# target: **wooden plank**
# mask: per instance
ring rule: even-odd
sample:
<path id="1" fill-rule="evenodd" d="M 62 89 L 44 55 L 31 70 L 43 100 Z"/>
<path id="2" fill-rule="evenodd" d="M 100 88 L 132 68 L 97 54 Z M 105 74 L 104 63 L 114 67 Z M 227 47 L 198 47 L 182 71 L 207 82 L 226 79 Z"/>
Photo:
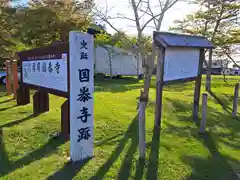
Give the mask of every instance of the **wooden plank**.
<path id="1" fill-rule="evenodd" d="M 69 93 L 67 92 L 62 91 L 58 90 L 56 90 L 49 88 L 39 86 L 35 85 L 28 84 L 26 83 L 22 83 L 23 85 L 31 89 L 35 89 L 35 90 L 51 94 L 58 96 L 59 96 L 67 98 L 69 97 Z"/>
<path id="2" fill-rule="evenodd" d="M 17 102 L 17 105 L 26 105 L 30 103 L 30 93 L 29 89 L 24 86 L 21 84 L 20 84 L 19 88 L 17 90 L 17 100 L 16 98 Z"/>
<path id="3" fill-rule="evenodd" d="M 144 98 L 144 94 L 141 90 L 141 94 L 139 100 L 139 112 L 138 117 L 139 115 L 138 119 L 139 131 L 139 146 L 140 158 L 145 158 L 146 148 L 146 139 L 145 135 L 146 131 L 145 126 L 145 117 L 146 119 L 145 111 L 145 107 L 147 103 L 145 96 Z"/>
<path id="4" fill-rule="evenodd" d="M 159 56 L 157 63 L 157 73 L 156 90 L 156 98 L 155 115 L 155 126 L 161 128 L 161 124 L 162 110 L 162 101 L 163 91 L 164 81 L 163 83 L 164 75 L 164 66 L 165 50 L 164 48 L 160 48 L 158 52 L 159 52 Z"/>
<path id="5" fill-rule="evenodd" d="M 206 83 L 206 91 L 210 92 L 211 90 L 211 76 L 212 62 L 212 54 L 213 52 L 211 48 L 209 51 L 209 59 L 207 68 Z"/>
<path id="6" fill-rule="evenodd" d="M 12 63 L 12 75 L 13 79 L 12 77 L 13 81 L 13 90 L 14 98 L 17 98 L 17 94 L 18 84 L 18 72 L 17 65 L 18 67 L 17 60 L 13 60 Z"/>
<path id="7" fill-rule="evenodd" d="M 38 90 L 33 96 L 33 111 L 34 115 L 36 115 L 40 114 L 40 101 L 39 103 L 40 97 L 39 98 L 40 94 L 40 93 Z"/>
<path id="8" fill-rule="evenodd" d="M 192 114 L 194 121 L 197 121 L 198 120 L 199 104 L 200 95 L 201 89 L 202 73 L 203 62 L 205 58 L 205 54 L 204 49 L 201 49 L 200 52 L 199 62 L 198 71 L 198 76 L 196 80 L 195 81 L 195 88 L 194 95 L 193 110 Z"/>
<path id="9" fill-rule="evenodd" d="M 206 125 L 207 113 L 207 104 L 208 94 L 205 94 L 205 92 L 202 96 L 202 119 L 200 125 L 200 131 L 198 132 L 203 133 L 205 132 Z"/>
<path id="10" fill-rule="evenodd" d="M 181 83 L 185 83 L 189 82 L 194 81 L 198 78 L 196 77 L 190 77 L 188 78 L 180 79 L 168 81 L 165 81 L 163 82 L 164 86 L 169 85 L 171 85 Z"/>
<path id="11" fill-rule="evenodd" d="M 8 59 L 6 62 L 6 86 L 7 94 L 10 95 L 11 95 L 12 91 L 11 90 L 11 63 Z"/>
<path id="12" fill-rule="evenodd" d="M 232 116 L 235 117 L 237 116 L 238 104 L 239 90 L 239 83 L 236 83 L 235 88 L 233 102 L 233 107 Z"/>
<path id="13" fill-rule="evenodd" d="M 62 134 L 65 139 L 69 139 L 70 131 L 70 121 L 69 116 L 70 118 L 69 113 L 70 113 L 69 108 L 69 100 L 67 100 L 62 104 L 61 109 L 61 132 Z"/>
<path id="14" fill-rule="evenodd" d="M 45 94 L 44 97 L 44 111 L 47 112 L 49 111 L 49 94 L 47 93 L 43 93 Z"/>

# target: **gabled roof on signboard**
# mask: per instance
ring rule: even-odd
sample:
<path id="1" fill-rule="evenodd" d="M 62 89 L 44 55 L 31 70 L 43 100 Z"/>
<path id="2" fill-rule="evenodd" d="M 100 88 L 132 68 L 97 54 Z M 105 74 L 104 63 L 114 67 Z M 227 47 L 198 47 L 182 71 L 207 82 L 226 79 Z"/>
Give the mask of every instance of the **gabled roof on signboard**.
<path id="1" fill-rule="evenodd" d="M 202 36 L 189 35 L 185 34 L 180 34 L 165 32 L 157 32 L 155 31 L 153 35 L 155 42 L 160 45 L 166 48 L 169 47 L 183 47 L 196 48 L 211 49 L 216 47 L 206 38 Z"/>

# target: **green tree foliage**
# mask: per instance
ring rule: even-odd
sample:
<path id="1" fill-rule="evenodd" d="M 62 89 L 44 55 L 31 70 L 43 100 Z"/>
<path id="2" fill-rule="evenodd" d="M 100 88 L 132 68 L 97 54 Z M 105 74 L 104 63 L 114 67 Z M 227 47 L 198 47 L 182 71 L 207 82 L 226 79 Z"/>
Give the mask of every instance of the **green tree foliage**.
<path id="1" fill-rule="evenodd" d="M 175 26 L 169 29 L 174 31 L 192 34 L 205 36 L 215 44 L 218 48 L 218 53 L 223 54 L 221 53 L 231 52 L 232 48 L 232 45 L 240 43 L 240 20 L 239 22 L 240 14 L 240 0 L 193 0 L 193 3 L 198 4 L 201 8 L 196 12 L 192 14 L 187 15 L 185 19 L 181 20 L 175 21 Z"/>
<path id="2" fill-rule="evenodd" d="M 6 58 L 13 55 L 12 51 L 11 47 L 12 48 L 13 43 L 11 40 L 11 35 L 16 32 L 16 27 L 17 22 L 15 17 L 16 9 L 8 6 L 7 1 L 1 1 L 0 4 L 0 59 L 2 58 Z"/>
<path id="3" fill-rule="evenodd" d="M 22 7 L 18 6 L 12 7 L 6 3 L 1 0 L 0 5 L 0 57 L 7 57 L 11 58 L 15 53 L 16 51 L 34 47 L 40 47 L 51 43 L 57 41 L 65 41 L 68 39 L 68 35 L 69 31 L 73 30 L 77 30 L 84 31 L 89 25 L 92 21 L 91 10 L 94 5 L 93 0 L 81 0 L 83 1 L 75 0 L 30 0 L 27 6 Z"/>
<path id="4" fill-rule="evenodd" d="M 91 21 L 90 10 L 93 2 L 89 1 L 90 4 L 86 4 L 87 1 L 80 2 L 76 1 L 69 1 L 47 0 L 33 0 L 29 2 L 29 7 L 22 10 L 22 14 L 20 20 L 22 25 L 16 37 L 21 37 L 21 41 L 28 44 L 33 45 L 40 46 L 51 43 L 53 41 L 60 40 L 65 42 L 68 38 L 68 34 L 70 30 L 84 30 L 88 26 Z"/>

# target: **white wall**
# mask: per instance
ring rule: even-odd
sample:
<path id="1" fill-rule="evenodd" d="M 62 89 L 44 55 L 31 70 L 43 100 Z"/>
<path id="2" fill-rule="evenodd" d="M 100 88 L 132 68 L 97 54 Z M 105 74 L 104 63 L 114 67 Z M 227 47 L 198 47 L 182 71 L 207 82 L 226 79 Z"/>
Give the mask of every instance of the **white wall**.
<path id="1" fill-rule="evenodd" d="M 133 75 L 137 75 L 137 60 L 131 52 L 120 49 L 115 47 L 107 46 L 107 48 L 111 51 L 110 56 L 111 54 L 112 70 L 112 74 L 115 75 L 126 75 L 130 76 Z M 99 73 L 110 74 L 110 69 L 109 54 L 105 47 L 97 47 L 95 50 L 95 73 Z M 139 62 L 139 74 L 143 74 L 142 62 Z"/>

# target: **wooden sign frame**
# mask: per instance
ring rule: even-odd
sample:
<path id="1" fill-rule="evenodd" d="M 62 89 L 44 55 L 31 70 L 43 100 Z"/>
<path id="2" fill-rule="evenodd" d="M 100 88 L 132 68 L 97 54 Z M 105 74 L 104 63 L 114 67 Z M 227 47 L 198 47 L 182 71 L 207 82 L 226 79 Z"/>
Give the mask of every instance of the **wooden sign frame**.
<path id="1" fill-rule="evenodd" d="M 163 89 L 165 85 L 176 83 L 184 83 L 188 82 L 195 81 L 195 85 L 193 105 L 193 110 L 192 115 L 194 120 L 197 121 L 198 117 L 199 107 L 200 94 L 201 90 L 202 70 L 203 62 L 205 58 L 205 52 L 203 48 L 200 49 L 199 57 L 198 72 L 197 76 L 174 80 L 164 82 L 164 72 L 165 54 L 166 48 L 164 47 L 158 46 L 159 57 L 157 63 L 157 72 L 156 91 L 156 100 L 155 119 L 155 125 L 160 128 L 161 128 L 162 109 Z"/>
<path id="2" fill-rule="evenodd" d="M 37 90 L 33 97 L 33 111 L 34 115 L 36 115 L 49 111 L 49 97 L 48 93 L 51 94 L 62 97 L 67 98 L 61 107 L 61 132 L 66 139 L 69 139 L 70 129 L 70 117 L 69 110 L 70 106 L 69 102 L 70 94 L 69 95 L 70 89 L 70 78 L 69 71 L 70 67 L 69 62 L 69 42 L 61 42 L 63 43 L 54 44 L 41 48 L 36 48 L 31 50 L 20 52 L 18 53 L 20 64 L 21 75 L 21 79 L 20 86 L 17 92 L 18 93 L 17 98 L 17 105 L 25 105 L 30 103 L 30 94 L 29 89 Z M 67 54 L 67 92 L 62 91 L 45 87 L 38 86 L 31 84 L 25 83 L 23 82 L 22 63 L 25 61 L 43 60 L 60 59 L 62 58 L 62 54 Z"/>
<path id="3" fill-rule="evenodd" d="M 205 49 L 212 49 L 216 47 L 205 37 L 185 34 L 179 34 L 167 32 L 160 32 L 154 31 L 153 34 L 154 45 L 158 51 L 157 70 L 156 93 L 155 119 L 155 126 L 161 128 L 162 106 L 163 89 L 165 85 L 176 83 L 183 83 L 193 81 L 195 81 L 194 95 L 193 102 L 193 109 L 192 114 L 194 121 L 198 121 L 199 103 L 201 89 L 201 85 L 203 69 L 203 63 L 205 59 Z M 176 48 L 182 51 L 176 51 L 170 55 L 177 57 L 179 52 L 186 52 L 178 55 L 184 59 L 188 58 L 185 53 L 189 53 L 186 49 L 192 50 L 191 49 L 199 50 L 198 66 L 196 70 L 195 68 L 194 74 L 190 75 L 191 73 L 187 75 L 191 77 L 188 77 L 180 79 L 172 78 L 177 80 L 164 81 L 164 69 L 166 49 Z M 191 54 L 192 58 L 197 58 L 197 54 Z M 178 68 L 174 70 L 179 70 Z"/>
<path id="4" fill-rule="evenodd" d="M 18 53 L 18 55 L 20 59 L 21 68 L 21 72 L 22 72 L 22 62 L 27 61 L 42 60 L 61 59 L 62 54 L 67 54 L 67 92 L 62 91 L 54 89 L 43 87 L 38 86 L 30 84 L 24 83 L 23 80 L 23 73 L 21 73 L 21 81 L 21 85 L 28 88 L 33 89 L 47 93 L 53 94 L 59 96 L 67 98 L 69 98 L 69 88 L 70 90 L 69 81 L 69 77 L 70 79 L 69 72 L 69 43 L 65 42 L 64 43 L 54 44 L 51 45 L 46 47 L 40 48 L 36 48 L 31 50 Z"/>

